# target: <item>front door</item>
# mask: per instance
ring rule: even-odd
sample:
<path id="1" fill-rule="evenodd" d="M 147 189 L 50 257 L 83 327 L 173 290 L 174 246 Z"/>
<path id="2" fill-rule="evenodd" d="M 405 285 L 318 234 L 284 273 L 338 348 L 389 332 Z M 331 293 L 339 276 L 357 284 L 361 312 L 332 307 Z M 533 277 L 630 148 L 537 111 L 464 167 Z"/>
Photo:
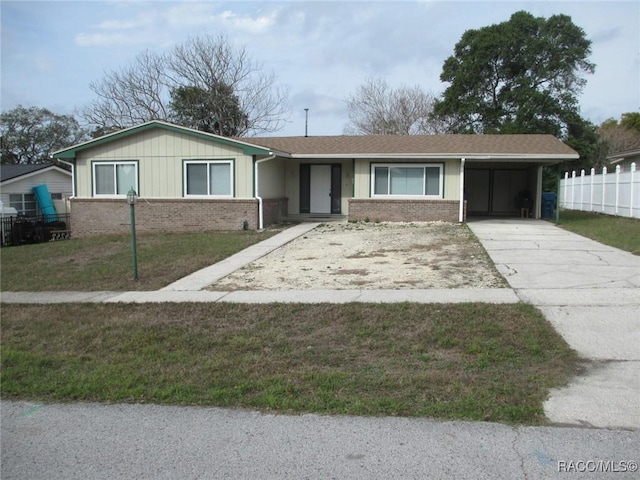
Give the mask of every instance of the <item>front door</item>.
<path id="1" fill-rule="evenodd" d="M 310 165 L 310 213 L 331 213 L 331 165 Z"/>
<path id="2" fill-rule="evenodd" d="M 318 164 L 314 165 L 306 164 L 300 164 L 300 213 L 335 214 L 341 214 L 341 173 L 342 169 L 340 164 Z"/>

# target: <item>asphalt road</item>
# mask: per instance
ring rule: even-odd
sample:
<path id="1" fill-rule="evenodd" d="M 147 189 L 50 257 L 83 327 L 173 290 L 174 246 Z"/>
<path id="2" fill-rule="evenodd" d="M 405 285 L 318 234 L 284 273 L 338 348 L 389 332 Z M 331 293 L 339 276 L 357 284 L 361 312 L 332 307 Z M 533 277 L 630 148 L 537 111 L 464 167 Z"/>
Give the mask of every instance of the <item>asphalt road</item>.
<path id="1" fill-rule="evenodd" d="M 639 478 L 636 462 L 640 461 L 640 431 L 563 427 L 512 427 L 493 423 L 444 422 L 425 419 L 344 417 L 311 415 L 291 416 L 214 408 L 84 404 L 50 405 L 4 401 L 0 404 L 1 434 L 1 476 L 2 480 L 21 479 L 110 479 L 367 479 L 414 478 L 449 479 Z"/>

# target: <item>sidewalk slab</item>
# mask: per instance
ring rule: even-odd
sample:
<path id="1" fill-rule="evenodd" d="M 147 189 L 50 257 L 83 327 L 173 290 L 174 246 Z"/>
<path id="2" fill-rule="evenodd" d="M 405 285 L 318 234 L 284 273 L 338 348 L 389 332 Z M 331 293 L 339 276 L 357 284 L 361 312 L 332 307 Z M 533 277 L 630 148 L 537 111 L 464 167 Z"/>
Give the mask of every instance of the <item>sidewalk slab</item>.
<path id="1" fill-rule="evenodd" d="M 160 291 L 195 291 L 204 289 L 219 280 L 250 263 L 266 255 L 276 249 L 305 234 L 319 225 L 319 223 L 300 223 L 289 228 L 263 241 L 249 247 L 217 263 L 193 273 L 161 289 Z"/>
<path id="2" fill-rule="evenodd" d="M 545 415 L 554 423 L 603 428 L 615 428 L 640 429 L 640 362 L 611 362 L 596 365 L 590 368 L 586 374 L 574 378 L 567 387 L 552 390 L 548 399 L 544 404 Z"/>
<path id="3" fill-rule="evenodd" d="M 462 303 L 477 302 L 497 304 L 512 303 L 519 303 L 520 301 L 515 292 L 509 288 L 490 288 L 486 289 L 476 288 L 468 289 L 435 289 L 413 290 L 363 290 L 359 301 L 365 302 L 378 303 L 413 302 L 422 303 Z"/>
<path id="4" fill-rule="evenodd" d="M 564 307 L 552 306 L 539 307 L 545 317 L 563 337 L 569 345 L 573 349 L 582 357 L 597 360 L 611 360 L 640 361 L 640 320 L 638 316 L 639 309 L 637 305 L 616 306 L 609 305 L 605 306 L 568 306 Z"/>
<path id="5" fill-rule="evenodd" d="M 106 303 L 184 303 L 188 302 L 203 303 L 207 303 L 216 302 L 225 296 L 228 292 L 194 291 L 133 291 L 131 292 L 125 292 L 110 298 L 106 300 Z"/>
<path id="6" fill-rule="evenodd" d="M 627 306 L 640 306 L 640 289 L 632 288 L 565 288 L 561 289 L 555 288 L 526 288 L 516 290 L 518 297 L 524 302 L 539 306 Z"/>
<path id="7" fill-rule="evenodd" d="M 360 301 L 361 292 L 358 290 L 290 290 L 288 291 L 235 291 L 229 293 L 220 300 L 224 302 L 237 303 L 332 303 L 340 304 Z"/>
<path id="8" fill-rule="evenodd" d="M 54 292 L 0 292 L 0 301 L 6 303 L 48 304 L 73 303 L 99 303 L 107 301 L 111 298 L 119 295 L 123 292 L 106 292 L 102 291 L 92 292 L 81 292 L 58 291 Z"/>
<path id="9" fill-rule="evenodd" d="M 499 304 L 508 303 L 518 303 L 519 299 L 513 289 L 445 289 L 423 290 L 300 290 L 278 291 L 234 291 L 221 298 L 223 302 L 246 303 L 272 303 L 276 302 L 289 303 L 348 303 L 352 302 L 371 303 L 395 303 L 412 302 L 428 304 L 443 303 L 458 303 L 479 302 Z"/>

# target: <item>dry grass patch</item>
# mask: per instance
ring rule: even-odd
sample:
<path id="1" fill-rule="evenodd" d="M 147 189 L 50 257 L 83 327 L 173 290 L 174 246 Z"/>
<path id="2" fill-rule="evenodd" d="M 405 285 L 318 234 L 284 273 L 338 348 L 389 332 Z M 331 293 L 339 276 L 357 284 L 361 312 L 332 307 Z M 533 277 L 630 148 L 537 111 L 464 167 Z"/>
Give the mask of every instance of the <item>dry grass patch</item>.
<path id="1" fill-rule="evenodd" d="M 217 262 L 253 244 L 274 235 L 275 231 L 261 232 L 243 231 L 170 234 L 141 234 L 137 236 L 139 277 L 137 281 L 132 280 L 131 239 L 129 235 L 103 236 L 7 248 L 2 248 L 2 268 L 1 291 L 49 291 L 156 290 L 193 272 Z"/>
<path id="2" fill-rule="evenodd" d="M 208 405 L 252 408 L 282 412 L 314 412 L 332 414 L 426 416 L 453 419 L 484 420 L 537 425 L 544 422 L 542 403 L 550 388 L 564 385 L 576 367 L 577 357 L 536 309 L 526 305 L 424 305 L 410 303 L 389 305 L 371 304 L 281 304 L 259 305 L 217 304 L 111 305 L 57 305 L 45 306 L 3 305 L 1 385 L 3 397 L 47 401 L 144 402 L 191 405 Z"/>

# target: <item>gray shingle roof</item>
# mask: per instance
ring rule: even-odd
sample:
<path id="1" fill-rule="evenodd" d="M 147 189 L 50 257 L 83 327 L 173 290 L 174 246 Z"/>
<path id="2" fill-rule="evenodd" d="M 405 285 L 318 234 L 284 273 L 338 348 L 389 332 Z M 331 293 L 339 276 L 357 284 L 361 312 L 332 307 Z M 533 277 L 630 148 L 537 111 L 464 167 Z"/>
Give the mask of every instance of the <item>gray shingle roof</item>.
<path id="1" fill-rule="evenodd" d="M 42 164 L 32 164 L 28 165 L 16 164 L 4 164 L 0 165 L 0 182 L 2 182 L 50 167 L 54 164 L 50 163 L 44 163 Z"/>
<path id="2" fill-rule="evenodd" d="M 295 156 L 306 156 L 339 155 L 356 157 L 360 155 L 416 155 L 435 156 L 440 155 L 479 156 L 483 155 L 510 156 L 541 156 L 578 158 L 578 153 L 552 135 L 533 134 L 511 135 L 452 135 L 377 135 L 343 136 L 293 137 L 243 137 L 242 141 L 265 147 Z"/>

